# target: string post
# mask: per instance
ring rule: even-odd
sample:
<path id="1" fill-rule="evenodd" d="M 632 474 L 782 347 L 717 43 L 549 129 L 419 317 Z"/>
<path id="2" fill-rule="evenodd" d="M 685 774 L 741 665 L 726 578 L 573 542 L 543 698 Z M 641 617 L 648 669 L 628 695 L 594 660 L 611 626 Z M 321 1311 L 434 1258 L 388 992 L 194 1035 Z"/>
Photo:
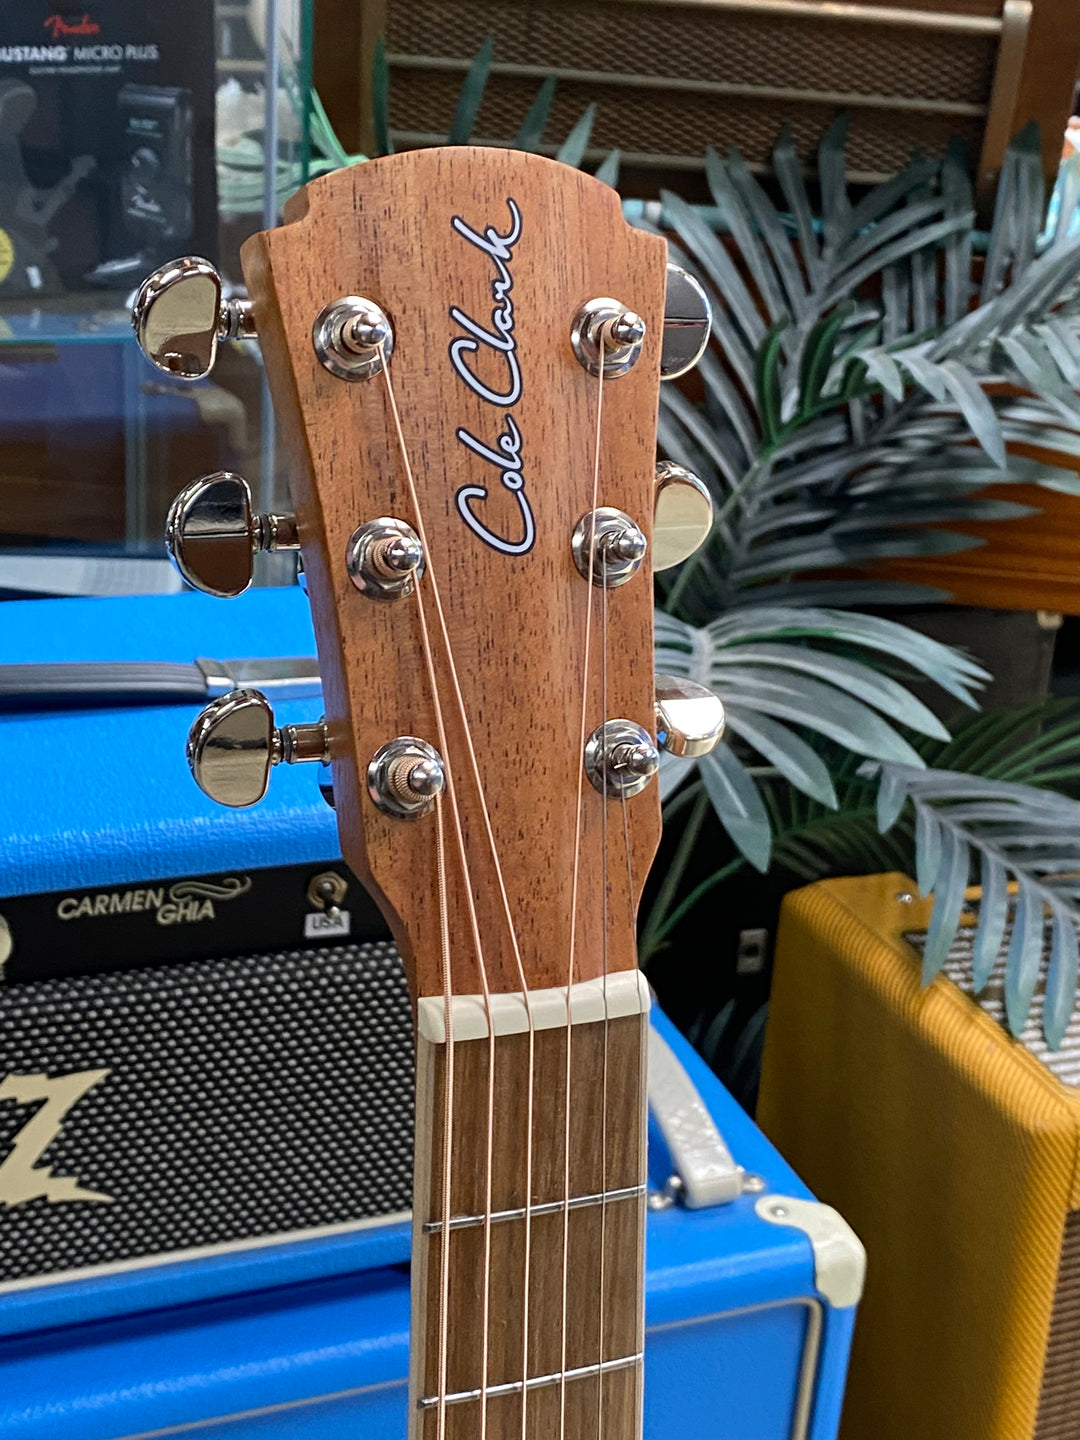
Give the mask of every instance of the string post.
<path id="1" fill-rule="evenodd" d="M 577 523 L 571 537 L 571 549 L 575 565 L 582 577 L 598 587 L 613 589 L 627 583 L 640 568 L 648 549 L 648 542 L 643 530 L 628 514 L 612 507 L 598 507 L 584 515 Z"/>
<path id="2" fill-rule="evenodd" d="M 607 798 L 619 798 L 639 793 L 652 779 L 659 767 L 659 752 L 649 732 L 631 720 L 619 718 L 607 721 L 592 732 L 586 746 L 584 760 L 585 772 L 595 789 Z"/>
<path id="3" fill-rule="evenodd" d="M 571 344 L 578 361 L 592 375 L 613 379 L 627 373 L 640 357 L 647 329 L 645 319 L 613 297 L 598 297 L 584 304 L 574 317 L 571 327 Z"/>

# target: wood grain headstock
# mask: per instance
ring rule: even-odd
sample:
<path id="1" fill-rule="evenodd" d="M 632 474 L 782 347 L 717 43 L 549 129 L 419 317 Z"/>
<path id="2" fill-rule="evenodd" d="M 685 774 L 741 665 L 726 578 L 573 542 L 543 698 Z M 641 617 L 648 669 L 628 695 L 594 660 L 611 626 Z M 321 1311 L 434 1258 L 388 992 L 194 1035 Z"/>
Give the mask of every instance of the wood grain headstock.
<path id="1" fill-rule="evenodd" d="M 301 547 L 327 705 L 324 723 L 276 729 L 268 704 L 250 691 L 223 697 L 194 726 L 188 755 L 200 784 L 225 804 L 254 804 L 278 761 L 330 758 L 344 857 L 384 905 L 418 996 L 442 990 L 435 808 L 455 820 L 444 872 L 455 992 L 480 990 L 479 949 L 493 991 L 566 984 L 573 898 L 577 980 L 634 965 L 634 913 L 659 830 L 654 733 L 679 728 L 653 713 L 651 570 L 683 557 L 686 538 L 709 526 L 708 492 L 680 467 L 654 467 L 659 377 L 694 362 L 707 336 L 708 306 L 697 282 L 666 264 L 664 241 L 626 225 L 614 190 L 578 171 L 520 151 L 460 148 L 405 153 L 319 178 L 290 201 L 282 227 L 251 237 L 241 253 L 251 300 L 227 300 L 212 266 L 193 256 L 170 264 L 144 282 L 136 304 L 135 329 L 152 363 L 182 379 L 204 375 L 222 338 L 259 335 L 279 426 L 291 450 L 295 516 L 257 515 L 242 477 L 223 473 L 198 480 L 179 494 L 169 518 L 168 547 L 187 581 L 220 596 L 239 593 L 250 582 L 255 551 Z M 650 545 L 654 509 L 664 532 L 654 558 Z"/>
<path id="2" fill-rule="evenodd" d="M 574 354 L 570 329 L 584 303 L 611 295 L 646 321 L 640 359 L 626 374 L 603 381 L 598 497 L 651 531 L 666 255 L 663 241 L 627 226 L 614 191 L 582 173 L 530 154 L 462 148 L 413 152 L 317 179 L 290 203 L 284 226 L 249 240 L 242 259 L 277 415 L 291 448 L 293 497 L 317 636 L 343 854 L 358 875 L 381 898 L 418 994 L 441 991 L 433 817 L 405 821 L 383 813 L 367 794 L 367 768 L 379 748 L 402 734 L 439 744 L 417 607 L 408 598 L 380 604 L 359 591 L 346 570 L 350 537 L 365 522 L 386 516 L 416 523 L 385 376 L 345 380 L 321 363 L 311 337 L 317 317 L 342 296 L 362 296 L 382 308 L 394 331 L 389 373 L 428 541 L 427 570 L 439 587 L 460 687 L 529 984 L 549 987 L 566 981 L 576 811 L 583 649 L 587 605 L 595 606 L 587 730 L 603 720 L 599 604 L 573 562 L 570 536 L 591 505 L 600 385 Z M 608 862 L 604 876 L 602 797 L 584 786 L 577 945 L 582 980 L 599 972 L 606 883 L 609 969 L 635 964 L 633 913 L 660 833 L 656 785 L 629 799 L 629 867 L 617 804 L 608 799 Z M 442 637 L 428 618 L 489 981 L 494 990 L 520 989 Z M 608 593 L 606 713 L 654 730 L 650 571 L 647 562 L 630 582 Z M 448 866 L 456 991 L 480 991 L 460 867 L 451 855 Z"/>

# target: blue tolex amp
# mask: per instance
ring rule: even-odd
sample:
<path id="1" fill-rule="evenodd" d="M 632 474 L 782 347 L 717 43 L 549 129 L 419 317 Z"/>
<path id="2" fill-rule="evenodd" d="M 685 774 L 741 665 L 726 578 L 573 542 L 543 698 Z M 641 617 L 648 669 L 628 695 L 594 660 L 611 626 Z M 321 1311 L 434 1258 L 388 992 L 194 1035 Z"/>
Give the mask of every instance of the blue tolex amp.
<path id="1" fill-rule="evenodd" d="M 187 728 L 219 669 L 200 657 L 313 657 L 307 605 L 299 591 L 260 590 L 223 607 L 202 596 L 6 604 L 0 611 L 0 733 L 7 767 L 0 802 L 0 1428 L 4 1440 L 101 1440 L 164 1435 L 236 1440 L 404 1437 L 407 1397 L 413 1065 L 411 1007 L 396 952 L 379 913 L 340 859 L 335 822 L 309 769 L 282 767 L 259 810 L 223 811 L 193 785 L 183 754 Z M 650 1062 L 650 1194 L 647 1238 L 645 1434 L 648 1440 L 829 1440 L 835 1436 L 863 1263 L 862 1249 L 840 1217 L 813 1197 L 664 1017 L 654 1009 Z M 310 679 L 306 696 L 274 700 L 281 724 L 317 719 L 320 699 Z"/>

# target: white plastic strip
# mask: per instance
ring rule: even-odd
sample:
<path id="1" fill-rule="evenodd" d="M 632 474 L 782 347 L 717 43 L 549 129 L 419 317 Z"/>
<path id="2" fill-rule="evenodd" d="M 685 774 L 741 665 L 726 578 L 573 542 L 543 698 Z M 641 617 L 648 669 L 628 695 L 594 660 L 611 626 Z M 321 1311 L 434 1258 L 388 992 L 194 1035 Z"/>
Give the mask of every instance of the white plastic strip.
<path id="1" fill-rule="evenodd" d="M 571 987 L 569 1010 L 571 1024 L 594 1023 L 649 1012 L 650 992 L 645 976 L 635 969 L 579 983 Z M 483 997 L 479 995 L 455 995 L 452 1002 L 452 1028 L 455 1042 L 486 1038 L 488 1032 Z M 565 987 L 553 987 L 528 992 L 535 1030 L 563 1028 L 567 1025 L 567 991 Z M 524 997 L 520 992 L 492 994 L 491 1005 L 496 1036 L 528 1032 L 529 1026 Z M 418 1033 L 423 1040 L 435 1044 L 446 1043 L 443 997 L 423 996 L 418 1003 Z"/>
<path id="2" fill-rule="evenodd" d="M 651 1110 L 669 1150 L 674 1170 L 683 1183 L 682 1202 L 691 1209 L 725 1203 L 739 1197 L 742 1185 L 742 1170 L 735 1162 L 718 1128 L 695 1087 L 670 1046 L 652 1027 L 649 1039 L 649 1101 Z"/>

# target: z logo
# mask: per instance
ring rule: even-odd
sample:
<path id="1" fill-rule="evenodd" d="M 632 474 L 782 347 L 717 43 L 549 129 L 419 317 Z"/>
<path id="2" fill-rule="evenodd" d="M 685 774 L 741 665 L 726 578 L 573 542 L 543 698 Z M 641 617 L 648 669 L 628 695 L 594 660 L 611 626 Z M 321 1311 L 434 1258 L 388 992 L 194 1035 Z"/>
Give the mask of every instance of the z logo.
<path id="1" fill-rule="evenodd" d="M 51 1203 L 82 1201 L 111 1203 L 113 1197 L 81 1187 L 76 1177 L 55 1176 L 49 1166 L 38 1163 L 49 1146 L 58 1136 L 67 1113 L 90 1089 L 109 1074 L 108 1069 L 95 1069 L 51 1078 L 43 1073 L 24 1075 L 9 1074 L 0 1085 L 0 1101 L 9 1100 L 21 1105 L 43 1102 L 40 1109 L 16 1132 L 11 1148 L 0 1166 L 0 1206 L 15 1206 L 40 1197 Z"/>

